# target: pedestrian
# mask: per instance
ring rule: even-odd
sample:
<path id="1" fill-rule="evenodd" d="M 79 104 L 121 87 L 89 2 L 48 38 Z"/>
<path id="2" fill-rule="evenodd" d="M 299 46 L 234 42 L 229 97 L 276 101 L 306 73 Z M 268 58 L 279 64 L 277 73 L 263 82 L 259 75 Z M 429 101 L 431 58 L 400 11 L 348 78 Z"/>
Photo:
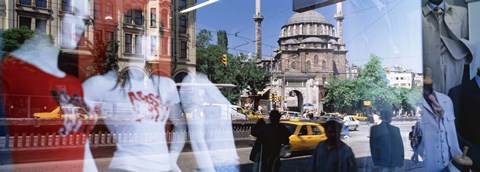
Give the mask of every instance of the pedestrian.
<path id="1" fill-rule="evenodd" d="M 415 151 L 416 147 L 415 149 L 415 141 L 413 135 L 415 128 L 415 126 L 410 127 L 413 129 L 409 132 L 409 139 L 412 150 Z"/>
<path id="2" fill-rule="evenodd" d="M 382 110 L 380 113 L 382 121 L 381 123 L 377 125 L 372 127 L 370 131 L 370 148 L 371 154 L 374 164 L 374 171 L 395 171 L 395 169 L 403 166 L 404 158 L 404 150 L 403 143 L 400 132 L 399 128 L 391 125 L 390 123 L 393 115 L 391 111 L 387 110 Z"/>
<path id="3" fill-rule="evenodd" d="M 423 158 L 424 158 L 424 151 L 422 141 L 422 131 L 421 122 L 419 121 L 417 121 L 413 127 L 414 129 L 412 134 L 413 144 L 415 147 L 413 150 L 414 150 L 414 153 L 411 159 L 413 162 L 417 163 L 419 162 L 418 157 L 419 156 Z"/>
<path id="4" fill-rule="evenodd" d="M 372 114 L 369 114 L 367 118 L 368 123 L 368 127 L 370 125 L 374 125 L 374 121 L 375 123 L 374 118 Z"/>
<path id="5" fill-rule="evenodd" d="M 344 138 L 350 138 L 349 133 L 349 125 L 350 121 L 349 117 L 345 116 L 343 119 L 344 123 L 343 126 Z"/>
<path id="6" fill-rule="evenodd" d="M 273 171 L 275 172 L 279 170 L 280 162 L 280 155 L 281 149 L 283 145 L 288 145 L 290 141 L 289 138 L 291 134 L 289 130 L 283 125 L 279 123 L 281 115 L 278 110 L 272 110 L 269 115 L 270 123 L 266 125 L 256 139 L 261 139 L 262 152 L 261 153 L 262 158 L 261 159 L 261 171 Z"/>
<path id="7" fill-rule="evenodd" d="M 266 124 L 263 118 L 260 118 L 254 126 L 252 126 L 251 133 L 252 136 L 256 137 L 256 139 L 253 147 L 252 148 L 249 159 L 254 162 L 253 167 L 253 172 L 260 171 L 262 155 L 262 153 L 261 155 L 263 147 L 262 144 L 262 138 L 257 136 L 261 135 Z"/>
<path id="8" fill-rule="evenodd" d="M 357 170 L 355 156 L 351 148 L 346 144 L 340 140 L 340 133 L 342 129 L 342 125 L 340 119 L 328 119 L 326 123 L 322 126 L 326 129 L 327 140 L 319 143 L 313 153 L 307 164 L 307 171 L 316 172 L 316 171 L 327 172 L 335 171 L 340 172 L 356 172 Z"/>

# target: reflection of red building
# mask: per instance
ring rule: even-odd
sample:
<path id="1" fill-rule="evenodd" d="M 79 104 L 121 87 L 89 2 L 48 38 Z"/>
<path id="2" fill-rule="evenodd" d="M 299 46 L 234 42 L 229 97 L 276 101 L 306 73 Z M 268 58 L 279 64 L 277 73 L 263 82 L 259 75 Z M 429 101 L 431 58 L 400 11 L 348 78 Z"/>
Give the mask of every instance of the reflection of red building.
<path id="1" fill-rule="evenodd" d="M 118 53 L 120 68 L 124 68 L 129 61 L 138 64 L 147 63 L 151 64 L 154 73 L 169 76 L 171 75 L 171 60 L 170 41 L 172 32 L 169 21 L 171 5 L 169 0 L 159 1 L 136 0 L 130 1 L 102 0 L 95 0 L 92 5 L 93 7 L 93 26 L 89 29 L 93 30 L 93 34 L 87 35 L 85 40 L 88 44 L 87 48 L 92 52 L 105 49 L 100 48 L 102 44 L 106 46 L 108 42 L 117 41 L 119 46 Z M 83 79 L 84 76 L 88 75 L 88 66 L 94 65 L 105 60 L 97 58 L 107 58 L 94 53 L 91 58 L 84 58 L 80 57 L 79 72 L 79 77 Z"/>
<path id="2" fill-rule="evenodd" d="M 84 36 L 76 50 L 62 49 L 59 62 L 59 67 L 68 73 L 78 77 L 82 82 L 88 76 L 95 58 L 100 58 L 94 51 L 101 44 L 96 40 L 101 40 L 105 43 L 110 41 L 117 40 L 120 46 L 118 53 L 122 67 L 129 61 L 140 63 L 147 61 L 153 66 L 155 73 L 170 76 L 180 82 L 183 75 L 195 72 L 196 61 L 195 54 L 195 11 L 180 15 L 179 11 L 194 5 L 196 0 L 158 0 L 154 1 L 148 0 L 131 0 L 127 1 L 113 0 L 88 0 L 90 16 L 84 18 L 86 25 Z M 63 37 L 59 34 L 62 28 L 68 27 L 62 25 L 62 19 L 65 14 L 72 13 L 67 0 L 56 3 L 38 3 L 34 0 L 16 0 L 11 3 L 0 4 L 0 29 L 8 29 L 20 27 L 28 27 L 52 36 L 55 46 L 62 47 L 71 37 Z"/>

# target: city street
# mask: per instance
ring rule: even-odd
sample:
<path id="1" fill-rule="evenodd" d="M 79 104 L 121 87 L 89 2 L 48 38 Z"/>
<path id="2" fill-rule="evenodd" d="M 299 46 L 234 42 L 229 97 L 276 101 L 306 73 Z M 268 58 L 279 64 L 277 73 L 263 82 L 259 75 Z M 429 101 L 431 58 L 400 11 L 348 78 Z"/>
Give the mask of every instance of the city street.
<path id="1" fill-rule="evenodd" d="M 346 142 L 352 148 L 357 159 L 357 165 L 360 171 L 371 171 L 373 164 L 370 156 L 369 141 L 368 137 L 369 133 L 369 126 L 362 124 L 357 131 L 350 131 L 351 137 L 342 141 Z M 399 171 L 421 171 L 420 165 L 416 165 L 409 161 L 413 153 L 408 138 L 408 134 L 411 130 L 411 126 L 413 126 L 415 122 L 410 121 L 406 122 L 394 122 L 391 124 L 400 128 L 401 133 L 404 144 L 405 160 L 404 168 Z M 304 171 L 303 169 L 309 158 L 311 157 L 310 152 L 300 152 L 290 158 L 282 159 L 282 165 L 279 171 Z M 248 158 L 252 147 L 245 147 L 245 144 L 239 144 L 237 150 L 237 152 L 240 158 L 240 167 L 241 171 L 251 171 L 252 167 L 252 162 Z M 183 171 L 193 171 L 195 168 L 195 159 L 192 152 L 185 152 L 180 155 L 178 164 Z"/>
<path id="2" fill-rule="evenodd" d="M 342 140 L 352 148 L 357 159 L 357 166 L 360 171 L 371 171 L 373 164 L 370 154 L 369 145 L 369 126 L 362 123 L 357 131 L 350 131 L 350 138 L 344 139 Z M 392 124 L 400 128 L 402 138 L 404 145 L 405 160 L 404 167 L 398 171 L 421 171 L 419 164 L 414 164 L 409 160 L 413 153 L 408 140 L 408 135 L 414 122 L 410 121 L 406 122 L 394 121 Z M 311 156 L 310 150 L 305 152 L 300 152 L 296 153 L 290 158 L 282 159 L 282 163 L 280 171 L 304 171 L 305 165 Z M 248 159 L 251 149 L 251 141 L 245 140 L 241 141 L 237 141 L 237 150 L 240 160 L 240 171 L 251 171 L 252 167 L 252 162 Z M 19 166 L 21 170 L 30 171 L 45 170 L 64 167 L 69 167 L 65 164 L 78 164 L 80 161 L 65 161 L 63 162 L 49 162 L 39 163 L 23 164 Z M 194 171 L 196 167 L 194 154 L 188 144 L 187 145 L 178 160 L 178 164 L 182 171 Z M 99 171 L 104 171 L 107 169 L 110 158 L 97 158 L 96 161 Z M 11 166 L 0 166 L 0 171 L 4 171 Z"/>

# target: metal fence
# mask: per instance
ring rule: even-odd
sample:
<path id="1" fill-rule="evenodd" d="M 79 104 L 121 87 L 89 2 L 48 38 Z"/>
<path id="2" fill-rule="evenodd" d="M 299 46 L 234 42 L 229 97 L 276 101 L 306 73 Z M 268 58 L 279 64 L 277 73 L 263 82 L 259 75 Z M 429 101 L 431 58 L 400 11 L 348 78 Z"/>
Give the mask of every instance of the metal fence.
<path id="1" fill-rule="evenodd" d="M 126 133 L 128 132 L 111 133 L 107 131 L 95 131 L 89 134 L 71 134 L 64 136 L 54 133 L 38 134 L 40 133 L 15 133 L 14 135 L 0 136 L 0 150 L 7 150 L 11 149 L 18 150 L 41 149 L 51 149 L 76 147 L 85 145 L 87 138 L 92 146 L 110 146 L 116 144 L 117 142 L 130 143 L 142 142 L 153 143 L 161 138 L 153 133 Z M 235 140 L 243 140 L 250 139 L 250 135 L 251 125 L 247 124 L 234 124 L 232 127 L 233 136 Z M 175 133 L 166 131 L 165 135 L 168 142 L 175 142 L 173 135 L 182 134 L 186 136 L 186 141 L 189 142 L 192 134 L 191 132 L 183 132 Z M 221 138 L 223 135 L 213 135 L 214 137 Z M 206 133 L 207 134 L 216 134 L 217 133 Z"/>

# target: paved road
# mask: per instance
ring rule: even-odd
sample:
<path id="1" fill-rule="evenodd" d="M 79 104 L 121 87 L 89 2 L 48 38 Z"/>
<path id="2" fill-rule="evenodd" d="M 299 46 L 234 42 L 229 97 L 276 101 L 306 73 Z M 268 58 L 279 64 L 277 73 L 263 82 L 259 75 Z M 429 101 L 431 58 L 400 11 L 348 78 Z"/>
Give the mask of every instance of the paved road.
<path id="1" fill-rule="evenodd" d="M 369 126 L 362 124 L 357 131 L 350 131 L 351 138 L 342 140 L 350 146 L 351 146 L 357 159 L 357 164 L 359 171 L 370 171 L 373 166 L 373 163 L 371 159 L 369 145 Z M 408 134 L 411 130 L 411 126 L 415 123 L 410 121 L 408 122 L 394 122 L 391 124 L 400 128 L 402 139 L 404 143 L 405 157 L 405 163 L 404 168 L 397 170 L 400 171 L 422 171 L 420 168 L 421 164 L 414 164 L 409 160 L 413 153 L 408 138 Z M 293 158 L 282 159 L 282 166 L 280 171 L 304 171 L 303 169 L 309 158 L 311 157 L 310 152 L 303 152 L 295 154 Z M 242 148 L 237 148 L 237 152 L 240 158 L 240 164 L 241 171 L 251 171 L 252 167 L 252 163 L 248 159 L 252 147 L 242 147 L 245 145 L 238 145 Z M 183 171 L 193 171 L 196 166 L 194 157 L 192 152 L 181 153 L 178 164 Z"/>
<path id="2" fill-rule="evenodd" d="M 368 133 L 369 135 L 369 127 L 365 125 L 361 125 L 358 131 L 350 131 L 351 138 L 342 140 L 351 146 L 357 159 L 357 164 L 359 171 L 371 171 L 372 165 L 373 164 L 370 155 Z M 414 122 L 393 122 L 394 125 L 400 128 L 405 150 L 405 163 L 404 168 L 397 170 L 400 171 L 421 171 L 420 166 L 409 161 L 410 157 L 413 153 L 408 140 L 408 135 Z M 305 164 L 307 163 L 311 152 L 303 152 L 299 153 L 296 153 L 292 158 L 282 159 L 282 165 L 280 171 L 290 172 L 295 171 L 304 171 Z M 64 162 L 38 163 L 33 164 L 24 164 L 21 166 L 24 171 L 49 171 L 49 169 L 53 169 L 61 167 L 68 167 L 68 164 L 76 164 L 79 162 L 73 161 L 66 161 Z M 244 141 L 242 142 L 238 142 L 236 150 L 240 158 L 240 167 L 241 171 L 251 171 L 252 167 L 252 163 L 248 159 L 251 148 L 248 142 Z M 178 163 L 182 171 L 193 171 L 196 167 L 194 155 L 187 146 L 183 153 L 182 152 L 179 158 Z M 97 158 L 96 162 L 100 171 L 104 171 L 108 166 L 110 159 L 108 158 Z M 9 168 L 9 166 L 0 166 L 0 171 L 3 171 Z"/>

